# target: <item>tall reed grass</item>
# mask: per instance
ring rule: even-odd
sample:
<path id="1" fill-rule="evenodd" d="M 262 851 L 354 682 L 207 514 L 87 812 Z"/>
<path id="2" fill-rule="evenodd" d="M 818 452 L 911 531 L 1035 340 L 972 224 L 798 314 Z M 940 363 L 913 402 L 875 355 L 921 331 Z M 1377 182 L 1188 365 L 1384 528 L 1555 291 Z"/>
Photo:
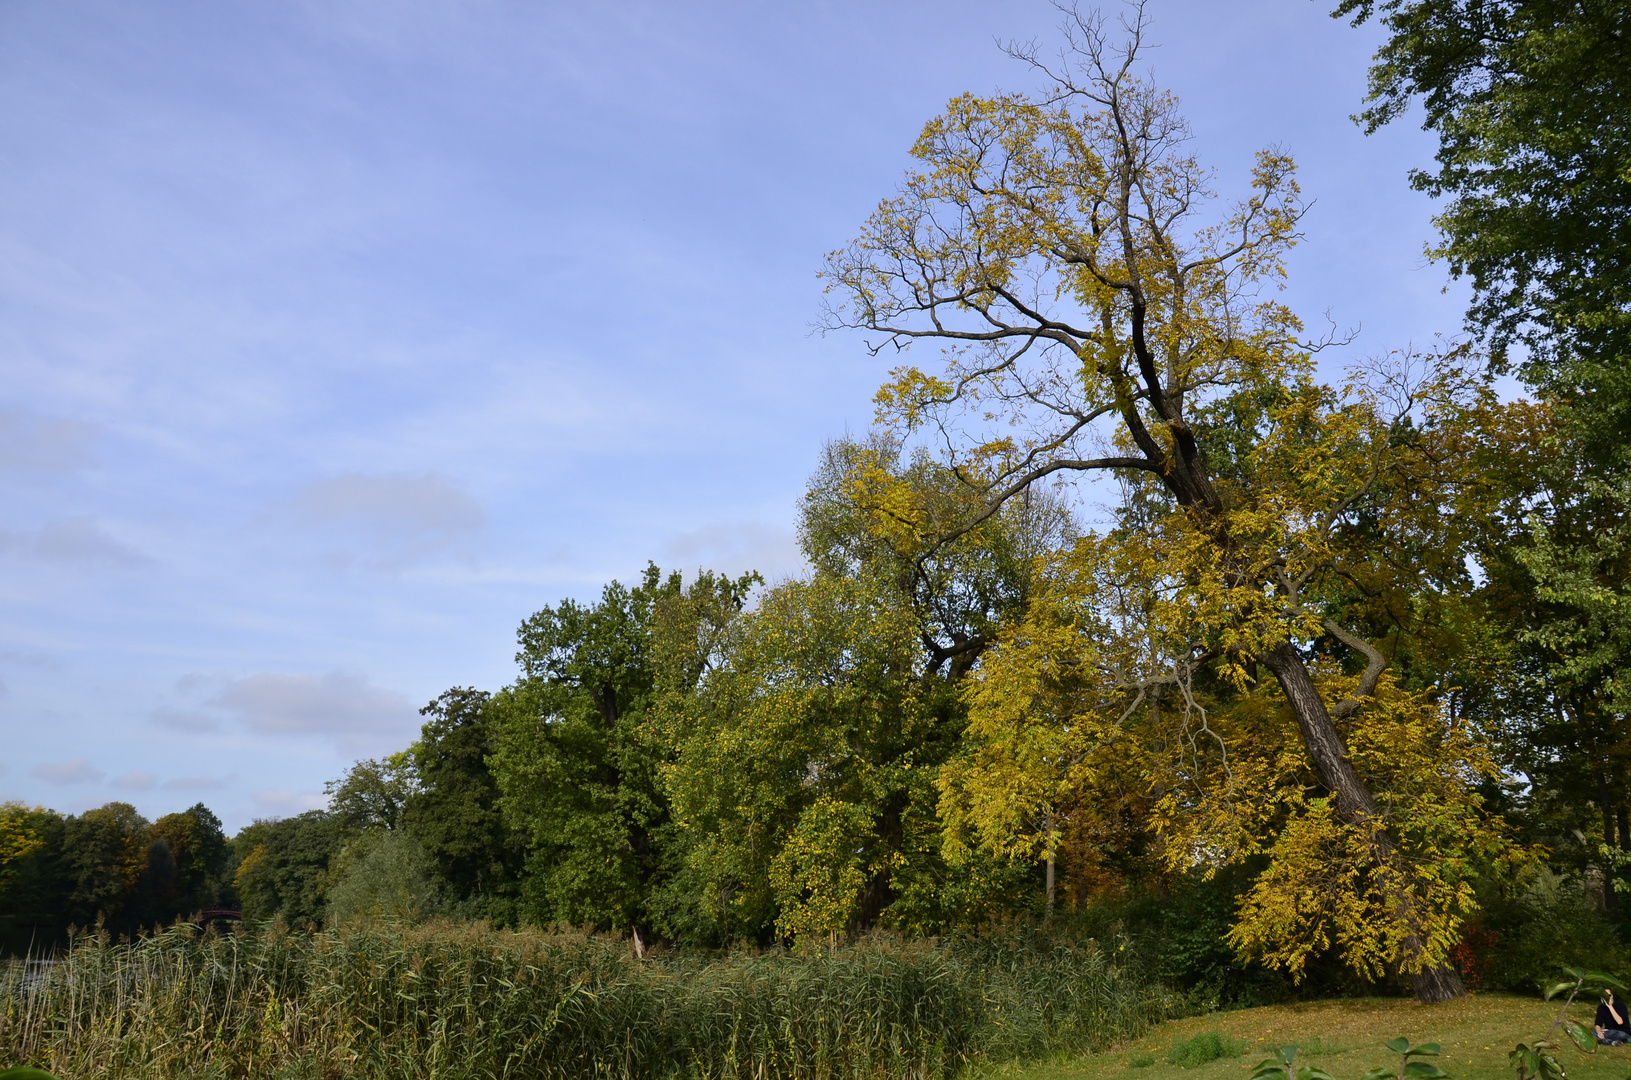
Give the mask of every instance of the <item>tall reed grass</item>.
<path id="1" fill-rule="evenodd" d="M 422 927 L 202 935 L 184 926 L 123 945 L 83 936 L 51 962 L 11 961 L 0 976 L 0 1066 L 27 1061 L 65 1077 L 264 1078 L 637 1078 L 924 1078 L 952 1074 L 966 1064 L 1101 1048 L 1140 1033 L 1160 1018 L 1161 999 L 1154 989 L 1097 947 L 1023 935 L 949 943 L 873 940 L 815 957 L 777 953 L 636 959 L 619 943 L 587 937 L 492 930 L 480 924 L 434 924 Z"/>

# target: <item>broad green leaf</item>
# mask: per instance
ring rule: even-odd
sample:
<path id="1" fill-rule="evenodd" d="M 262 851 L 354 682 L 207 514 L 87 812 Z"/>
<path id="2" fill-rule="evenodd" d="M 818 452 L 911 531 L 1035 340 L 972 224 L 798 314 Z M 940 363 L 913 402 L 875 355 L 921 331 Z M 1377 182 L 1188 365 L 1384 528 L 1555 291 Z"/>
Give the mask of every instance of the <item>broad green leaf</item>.
<path id="1" fill-rule="evenodd" d="M 26 1066 L 17 1066 L 0 1071 L 0 1080 L 57 1080 L 52 1074 L 37 1068 Z"/>
<path id="2" fill-rule="evenodd" d="M 1276 1052 L 1281 1062 L 1288 1065 L 1293 1063 L 1298 1053 L 1299 1048 L 1295 1043 L 1278 1048 Z"/>
<path id="3" fill-rule="evenodd" d="M 1408 1050 L 1409 1056 L 1436 1056 L 1440 1054 L 1441 1050 L 1441 1044 L 1437 1043 L 1425 1043 Z"/>
<path id="4" fill-rule="evenodd" d="M 1331 1075 L 1317 1067 L 1310 1066 L 1306 1066 L 1297 1070 L 1297 1080 L 1336 1080 Z"/>
<path id="5" fill-rule="evenodd" d="M 1384 1046 L 1395 1053 L 1403 1054 L 1407 1052 L 1409 1048 L 1409 1040 L 1404 1037 L 1396 1037 L 1385 1041 Z"/>
<path id="6" fill-rule="evenodd" d="M 1578 985 L 1578 982 L 1560 982 L 1547 987 L 1542 986 L 1544 996 L 1546 1000 L 1550 1000 L 1560 993 L 1573 989 Z"/>
<path id="7" fill-rule="evenodd" d="M 1358 1080 L 1393 1080 L 1395 1073 L 1392 1069 L 1377 1067 L 1366 1071 Z"/>
<path id="8" fill-rule="evenodd" d="M 1595 986 L 1607 986 L 1627 992 L 1627 987 L 1613 976 L 1603 972 L 1586 972 L 1586 979 Z"/>
<path id="9" fill-rule="evenodd" d="M 1561 1025 L 1566 1033 L 1579 1049 L 1585 1052 L 1594 1052 L 1596 1048 L 1596 1042 L 1595 1035 L 1580 1022 L 1572 1020 L 1564 1020 Z"/>
<path id="10" fill-rule="evenodd" d="M 1406 1064 L 1403 1071 L 1403 1076 L 1409 1080 L 1433 1080 L 1444 1077 L 1447 1075 L 1440 1067 L 1426 1062 L 1411 1061 Z"/>

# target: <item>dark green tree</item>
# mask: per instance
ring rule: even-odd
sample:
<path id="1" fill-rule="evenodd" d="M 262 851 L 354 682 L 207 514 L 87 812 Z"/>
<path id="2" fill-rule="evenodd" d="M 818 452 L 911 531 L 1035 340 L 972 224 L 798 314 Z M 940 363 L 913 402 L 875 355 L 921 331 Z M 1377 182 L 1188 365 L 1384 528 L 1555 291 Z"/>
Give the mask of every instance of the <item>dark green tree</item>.
<path id="1" fill-rule="evenodd" d="M 292 927 L 315 928 L 325 922 L 325 884 L 330 864 L 347 839 L 342 820 L 327 811 L 313 810 L 289 819 L 257 821 L 239 832 L 232 841 L 240 862 L 233 882 L 242 902 L 244 919 L 253 922 L 279 918 Z"/>
<path id="2" fill-rule="evenodd" d="M 418 785 L 410 750 L 397 752 L 379 760 L 359 760 L 340 778 L 326 783 L 324 789 L 330 800 L 329 811 L 347 831 L 357 832 L 373 829 L 393 830 L 400 824 L 405 806 Z"/>
<path id="3" fill-rule="evenodd" d="M 1631 7 L 1622 0 L 1343 0 L 1333 13 L 1360 22 L 1377 16 L 1390 33 L 1371 68 L 1369 107 L 1361 116 L 1370 131 L 1401 116 L 1418 101 L 1425 110 L 1425 127 L 1440 137 L 1435 168 L 1412 172 L 1413 186 L 1448 200 L 1437 220 L 1443 239 L 1439 251 L 1456 275 L 1469 277 L 1475 293 L 1468 323 L 1502 351 L 1521 344 L 1525 379 L 1553 397 L 1591 406 L 1597 451 L 1621 449 L 1631 417 Z"/>
<path id="4" fill-rule="evenodd" d="M 419 840 L 431 864 L 434 881 L 451 909 L 504 924 L 516 922 L 519 880 L 524 863 L 523 838 L 512 833 L 499 806 L 499 787 L 487 762 L 493 751 L 494 711 L 491 694 L 471 688 L 451 688 L 420 710 L 427 719 L 411 752 L 417 786 L 404 805 L 405 827 Z"/>
<path id="5" fill-rule="evenodd" d="M 658 776 L 663 749 L 647 736 L 644 723 L 654 684 L 650 631 L 656 605 L 683 592 L 680 574 L 664 575 L 652 564 L 634 588 L 611 582 L 595 605 L 582 605 L 570 600 L 538 612 L 523 623 L 518 633 L 523 678 L 494 697 L 493 755 L 489 758 L 509 827 L 526 840 L 529 852 L 525 889 L 527 913 L 533 920 L 650 931 L 646 898 L 667 864 L 661 840 L 670 815 Z"/>
<path id="6" fill-rule="evenodd" d="M 230 850 L 220 820 L 202 802 L 186 810 L 163 816 L 151 825 L 148 853 L 148 869 L 143 883 L 144 901 L 150 915 L 144 922 L 160 924 L 216 907 L 220 898 Z"/>
<path id="7" fill-rule="evenodd" d="M 69 918 L 65 903 L 71 885 L 65 873 L 62 856 L 67 824 L 65 817 L 51 810 L 14 803 L 0 804 L 0 954 L 21 955 L 50 948 L 63 938 Z"/>

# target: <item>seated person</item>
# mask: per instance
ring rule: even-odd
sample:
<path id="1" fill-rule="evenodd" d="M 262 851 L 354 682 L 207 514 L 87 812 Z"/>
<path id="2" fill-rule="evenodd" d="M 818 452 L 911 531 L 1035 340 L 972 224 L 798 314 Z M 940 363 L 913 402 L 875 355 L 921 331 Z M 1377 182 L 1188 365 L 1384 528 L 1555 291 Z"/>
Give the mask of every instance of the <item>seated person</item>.
<path id="1" fill-rule="evenodd" d="M 1628 1027 L 1626 1017 L 1627 1011 L 1623 1003 L 1616 1002 L 1612 990 L 1605 990 L 1597 1011 L 1595 1022 L 1595 1033 L 1598 1043 L 1606 1045 L 1622 1045 L 1631 1044 L 1631 1031 Z"/>

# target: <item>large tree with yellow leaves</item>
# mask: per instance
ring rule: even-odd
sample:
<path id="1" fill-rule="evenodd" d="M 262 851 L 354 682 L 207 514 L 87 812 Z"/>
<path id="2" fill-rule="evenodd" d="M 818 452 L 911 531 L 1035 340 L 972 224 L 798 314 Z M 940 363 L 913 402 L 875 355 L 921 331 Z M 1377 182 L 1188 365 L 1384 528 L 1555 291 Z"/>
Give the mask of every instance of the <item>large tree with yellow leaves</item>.
<path id="1" fill-rule="evenodd" d="M 1046 78 L 1042 95 L 961 96 L 925 128 L 913 151 L 920 165 L 828 265 L 829 327 L 862 329 L 875 352 L 928 339 L 945 347 L 942 373 L 899 367 L 878 395 L 882 421 L 937 444 L 984 506 L 959 525 L 913 520 L 907 500 L 889 521 L 949 541 L 1019 495 L 1061 480 L 1104 475 L 1119 488 L 1111 524 L 1060 550 L 1043 571 L 1049 588 L 981 661 L 969 694 L 971 750 L 939 777 L 948 848 L 1052 859 L 1062 840 L 1139 799 L 1173 868 L 1211 868 L 1265 852 L 1270 866 L 1243 901 L 1234 945 L 1295 973 L 1311 952 L 1335 947 L 1358 971 L 1407 973 L 1422 1001 L 1462 992 L 1446 959 L 1474 905 L 1471 876 L 1507 850 L 1472 789 L 1490 768 L 1475 736 L 1431 691 L 1405 689 L 1389 672 L 1389 657 L 1361 632 L 1424 586 L 1448 592 L 1465 579 L 1452 508 L 1477 484 L 1455 472 L 1472 410 L 1492 407 L 1449 357 L 1379 366 L 1340 390 L 1321 384 L 1297 317 L 1262 291 L 1279 281 L 1303 211 L 1290 158 L 1274 150 L 1258 154 L 1249 197 L 1208 221 L 1211 176 L 1185 149 L 1188 130 L 1172 98 L 1136 75 L 1144 22 L 1127 23 L 1125 44 L 1111 44 L 1101 20 L 1074 15 L 1057 64 L 1024 47 L 1012 50 Z M 888 505 L 886 476 L 868 497 Z"/>

